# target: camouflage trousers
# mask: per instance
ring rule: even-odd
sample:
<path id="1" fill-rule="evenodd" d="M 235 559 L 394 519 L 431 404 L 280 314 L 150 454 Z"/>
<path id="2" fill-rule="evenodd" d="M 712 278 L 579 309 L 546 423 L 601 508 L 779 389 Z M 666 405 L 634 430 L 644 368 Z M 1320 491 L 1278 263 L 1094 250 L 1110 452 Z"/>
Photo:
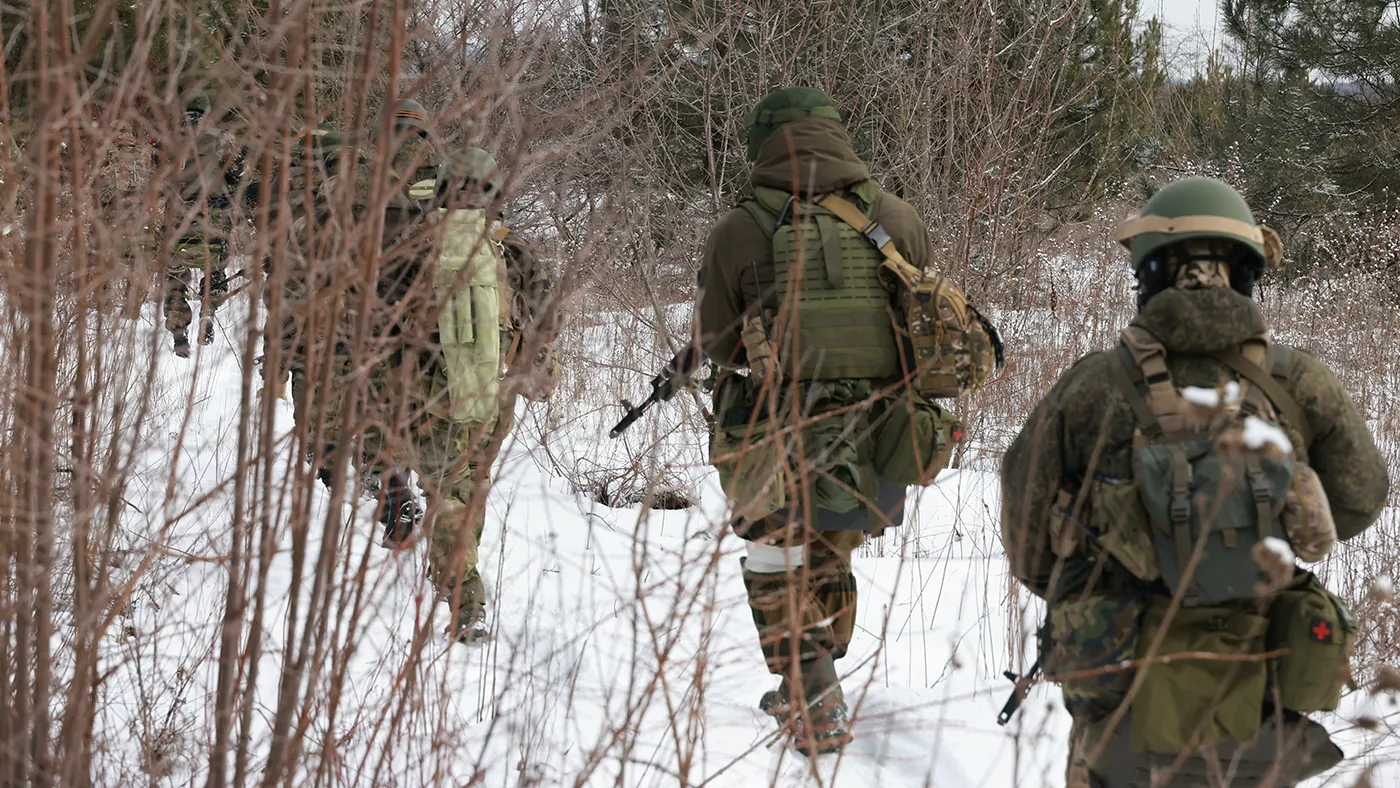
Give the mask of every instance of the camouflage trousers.
<path id="1" fill-rule="evenodd" d="M 807 663 L 828 656 L 836 660 L 845 655 L 852 637 L 856 618 L 857 584 L 851 569 L 851 554 L 864 542 L 865 531 L 819 531 L 796 526 L 772 532 L 749 544 L 749 557 L 743 560 L 743 577 L 762 652 L 769 672 L 788 679 L 798 663 Z M 774 563 L 758 566 L 756 547 L 786 551 L 789 568 L 785 570 Z"/>
<path id="2" fill-rule="evenodd" d="M 430 543 L 429 572 L 439 597 L 447 601 L 458 621 L 482 617 L 485 609 L 485 588 L 478 568 L 479 548 L 485 527 L 486 500 L 491 484 L 491 470 L 502 443 L 514 424 L 513 403 L 507 403 L 494 421 L 486 424 L 462 423 L 440 418 L 429 418 L 413 428 L 406 456 L 397 459 L 400 471 L 416 471 L 427 502 L 424 530 Z"/>
<path id="3" fill-rule="evenodd" d="M 212 317 L 220 306 L 227 300 L 229 291 L 227 273 L 228 247 L 226 241 L 201 238 L 184 238 L 177 242 L 167 269 L 163 301 L 165 327 L 174 336 L 177 352 L 188 349 L 188 330 L 193 321 L 193 312 L 189 301 L 192 295 L 201 306 L 200 342 L 207 345 L 212 339 Z M 188 292 L 194 270 L 203 270 L 204 276 L 194 293 Z"/>

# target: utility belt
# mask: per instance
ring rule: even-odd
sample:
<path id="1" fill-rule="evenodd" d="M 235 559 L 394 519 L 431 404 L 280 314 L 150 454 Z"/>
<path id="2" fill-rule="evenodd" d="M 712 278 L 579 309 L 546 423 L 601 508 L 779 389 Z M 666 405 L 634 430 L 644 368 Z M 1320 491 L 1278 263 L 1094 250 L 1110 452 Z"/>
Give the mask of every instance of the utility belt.
<path id="1" fill-rule="evenodd" d="M 730 374 L 716 384 L 710 456 L 738 519 L 752 523 L 765 518 L 814 520 L 816 530 L 877 530 L 902 523 L 904 491 L 911 484 L 927 485 L 948 462 L 962 429 L 952 413 L 911 393 L 877 397 L 871 381 L 856 379 L 792 381 L 771 391 L 753 376 Z"/>

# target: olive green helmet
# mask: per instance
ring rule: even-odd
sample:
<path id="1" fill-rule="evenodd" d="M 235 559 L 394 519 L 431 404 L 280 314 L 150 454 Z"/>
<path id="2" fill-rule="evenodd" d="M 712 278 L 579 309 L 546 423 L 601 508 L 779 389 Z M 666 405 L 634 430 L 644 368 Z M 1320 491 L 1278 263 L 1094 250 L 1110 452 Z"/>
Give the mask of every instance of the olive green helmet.
<path id="1" fill-rule="evenodd" d="M 1118 229 L 1117 240 L 1130 250 L 1133 269 L 1138 272 L 1164 249 L 1190 239 L 1206 238 L 1232 241 L 1245 249 L 1247 258 L 1257 264 L 1258 273 L 1280 261 L 1281 246 L 1274 231 L 1257 223 L 1244 198 L 1226 183 L 1212 178 L 1192 177 L 1174 182 L 1164 187 L 1149 199 L 1140 216 L 1124 223 Z"/>
<path id="2" fill-rule="evenodd" d="M 427 122 L 427 110 L 418 102 L 411 99 L 404 99 L 397 104 L 393 112 L 393 130 L 396 135 L 412 131 L 421 137 L 429 136 L 429 130 Z"/>
<path id="3" fill-rule="evenodd" d="M 842 122 L 842 116 L 829 97 L 820 89 L 796 86 L 776 89 L 764 97 L 750 112 L 746 120 L 748 160 L 756 161 L 760 147 L 769 136 L 782 125 L 805 117 L 820 117 Z"/>
<path id="4" fill-rule="evenodd" d="M 184 111 L 186 115 L 196 115 L 202 117 L 208 114 L 211 107 L 211 100 L 206 92 L 200 91 L 193 95 L 186 103 Z"/>
<path id="5" fill-rule="evenodd" d="M 483 149 L 473 147 L 450 154 L 437 168 L 437 194 L 448 201 L 463 200 L 467 205 L 480 206 L 495 200 L 502 189 L 503 181 L 498 164 L 494 157 Z"/>

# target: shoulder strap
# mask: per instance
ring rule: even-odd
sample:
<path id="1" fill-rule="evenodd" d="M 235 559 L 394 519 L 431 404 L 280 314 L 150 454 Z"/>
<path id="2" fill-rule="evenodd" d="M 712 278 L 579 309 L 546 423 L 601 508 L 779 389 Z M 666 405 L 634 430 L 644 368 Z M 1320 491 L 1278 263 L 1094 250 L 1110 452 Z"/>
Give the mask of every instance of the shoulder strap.
<path id="1" fill-rule="evenodd" d="M 924 277 L 923 271 L 909 263 L 897 249 L 891 236 L 882 226 L 870 218 L 853 203 L 836 193 L 827 193 L 816 198 L 814 202 L 853 228 L 882 253 L 888 266 L 898 275 L 908 281 L 916 281 Z"/>
<path id="2" fill-rule="evenodd" d="M 1218 352 L 1211 355 L 1261 390 L 1278 410 L 1288 424 L 1297 430 L 1307 445 L 1311 445 L 1313 438 L 1312 431 L 1303 411 L 1294 398 L 1283 389 L 1270 373 L 1258 364 L 1249 360 L 1239 350 L 1233 349 Z M 1281 354 L 1276 354 L 1275 358 L 1282 358 Z"/>
<path id="3" fill-rule="evenodd" d="M 777 217 L 759 204 L 757 200 L 750 198 L 742 202 L 739 207 L 751 215 L 767 239 L 772 240 L 776 230 Z"/>
<path id="4" fill-rule="evenodd" d="M 1120 332 L 1120 338 L 1137 368 L 1141 371 L 1148 390 L 1147 402 L 1158 421 L 1162 432 L 1169 435 L 1185 430 L 1185 416 L 1182 397 L 1176 389 L 1166 365 L 1166 350 L 1159 340 L 1145 329 L 1139 326 L 1129 325 Z"/>
<path id="5" fill-rule="evenodd" d="M 1163 434 L 1162 426 L 1153 410 L 1138 390 L 1129 372 L 1139 369 L 1130 349 L 1125 345 L 1121 345 L 1113 351 L 1114 358 L 1110 363 L 1111 373 L 1121 392 L 1134 412 L 1139 427 L 1143 434 L 1153 439 L 1159 439 Z"/>

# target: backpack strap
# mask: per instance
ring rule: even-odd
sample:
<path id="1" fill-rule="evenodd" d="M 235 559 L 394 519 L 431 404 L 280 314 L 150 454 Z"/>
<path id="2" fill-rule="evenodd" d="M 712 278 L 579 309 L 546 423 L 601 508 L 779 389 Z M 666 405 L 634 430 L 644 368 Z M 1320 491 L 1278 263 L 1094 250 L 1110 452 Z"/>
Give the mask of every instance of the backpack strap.
<path id="1" fill-rule="evenodd" d="M 1296 401 L 1262 365 L 1250 361 L 1240 350 L 1224 350 L 1211 355 L 1230 368 L 1263 392 L 1289 425 L 1295 428 L 1303 439 L 1306 447 L 1311 445 L 1313 438 L 1312 431 L 1303 411 Z M 1271 366 L 1275 360 L 1283 361 L 1282 348 L 1276 348 L 1274 354 L 1266 354 L 1263 360 Z"/>
<path id="2" fill-rule="evenodd" d="M 1120 332 L 1120 339 L 1129 352 L 1136 367 L 1140 369 L 1148 389 L 1147 403 L 1154 414 L 1162 432 L 1169 435 L 1181 432 L 1185 429 L 1185 414 L 1184 401 L 1176 389 L 1166 365 L 1166 350 L 1163 344 L 1147 330 L 1139 326 L 1129 325 Z"/>
<path id="3" fill-rule="evenodd" d="M 1134 412 L 1139 428 L 1144 435 L 1154 440 L 1162 437 L 1163 431 L 1156 415 L 1146 400 L 1138 390 L 1132 375 L 1140 372 L 1130 350 L 1121 344 L 1113 353 L 1115 360 L 1109 364 L 1111 373 L 1121 392 Z"/>
<path id="4" fill-rule="evenodd" d="M 864 238 L 879 250 L 885 258 L 885 264 L 907 281 L 916 281 L 922 279 L 924 275 L 923 271 L 909 263 L 897 249 L 892 237 L 880 224 L 869 218 L 856 204 L 833 192 L 818 196 L 813 202 L 831 213 L 861 234 Z"/>
<path id="5" fill-rule="evenodd" d="M 836 223 L 830 214 L 822 212 L 816 212 L 815 218 L 822 247 L 822 253 L 827 279 L 832 287 L 841 288 L 844 284 L 844 272 L 842 264 L 842 258 L 840 237 Z"/>

